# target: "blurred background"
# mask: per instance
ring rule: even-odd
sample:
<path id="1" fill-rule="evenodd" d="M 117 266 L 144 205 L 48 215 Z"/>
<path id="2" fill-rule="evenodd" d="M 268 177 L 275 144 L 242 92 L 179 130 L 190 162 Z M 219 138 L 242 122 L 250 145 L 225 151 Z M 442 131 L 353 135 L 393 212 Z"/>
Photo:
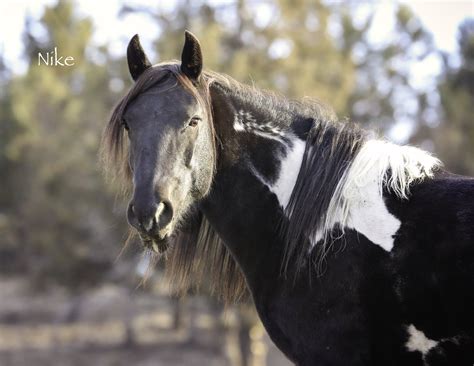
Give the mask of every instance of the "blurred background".
<path id="1" fill-rule="evenodd" d="M 2 1 L 0 13 L 0 365 L 182 365 L 279 366 L 290 365 L 268 339 L 250 304 L 224 306 L 208 293 L 190 294 L 185 300 L 171 297 L 163 281 L 160 265 L 151 271 L 147 283 L 141 282 L 148 264 L 137 243 L 132 243 L 120 254 L 127 232 L 123 199 L 116 196 L 116 187 L 106 184 L 98 162 L 99 137 L 113 106 L 131 85 L 125 58 L 127 41 L 138 32 L 152 62 L 180 58 L 184 28 L 196 33 L 202 43 L 206 67 L 232 76 L 238 80 L 278 91 L 292 98 L 315 97 L 333 106 L 340 118 L 354 120 L 396 142 L 414 144 L 437 154 L 454 173 L 474 175 L 474 3 L 470 1 L 393 2 L 383 1 L 252 0 L 90 1 Z M 76 64 L 70 67 L 38 65 L 38 52 L 51 52 L 56 46 L 60 56 L 73 56 Z"/>

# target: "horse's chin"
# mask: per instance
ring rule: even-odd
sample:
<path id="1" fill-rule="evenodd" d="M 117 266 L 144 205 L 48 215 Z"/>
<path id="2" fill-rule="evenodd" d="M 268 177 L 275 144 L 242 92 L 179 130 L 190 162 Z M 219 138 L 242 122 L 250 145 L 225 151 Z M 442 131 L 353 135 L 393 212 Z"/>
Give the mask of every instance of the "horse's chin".
<path id="1" fill-rule="evenodd" d="M 160 255 L 165 253 L 168 249 L 170 246 L 170 237 L 168 236 L 163 237 L 165 238 L 153 237 L 144 237 L 140 235 L 141 241 L 144 247 L 145 248 L 155 253 Z"/>

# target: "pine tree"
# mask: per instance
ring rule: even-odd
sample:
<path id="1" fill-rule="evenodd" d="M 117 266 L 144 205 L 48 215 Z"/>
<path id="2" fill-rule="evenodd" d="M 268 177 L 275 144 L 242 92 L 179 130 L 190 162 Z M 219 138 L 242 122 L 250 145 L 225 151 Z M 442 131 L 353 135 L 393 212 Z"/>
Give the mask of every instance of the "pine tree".
<path id="1" fill-rule="evenodd" d="M 443 58 L 443 70 L 439 79 L 438 88 L 440 99 L 439 119 L 434 126 L 421 126 L 414 137 L 414 141 L 432 141 L 435 151 L 444 162 L 447 169 L 459 174 L 474 175 L 474 68 L 474 19 L 464 21 L 459 28 L 458 44 L 459 42 L 458 66 L 451 66 L 452 58 L 445 54 Z"/>
<path id="2" fill-rule="evenodd" d="M 4 146 L 4 156 L 15 164 L 15 174 L 10 174 L 9 178 L 15 186 L 13 205 L 14 209 L 9 213 L 9 231 L 18 250 L 19 257 L 28 260 L 23 265 L 26 271 L 36 280 L 54 280 L 73 287 L 96 283 L 109 269 L 119 250 L 122 231 L 109 229 L 118 220 L 109 211 L 114 199 L 105 186 L 97 161 L 97 154 L 101 132 L 113 103 L 118 99 L 118 95 L 109 89 L 109 81 L 113 75 L 109 64 L 94 62 L 88 58 L 89 46 L 93 29 L 91 19 L 78 17 L 71 2 L 62 1 L 46 9 L 38 25 L 46 29 L 46 36 L 39 41 L 31 29 L 34 21 L 30 19 L 25 25 L 26 57 L 30 62 L 26 75 L 12 78 L 9 85 L 12 116 L 20 127 Z M 73 56 L 76 65 L 69 67 L 38 65 L 38 53 L 50 51 L 57 47 L 60 54 Z M 100 54 L 105 61 L 110 61 L 104 48 L 93 50 Z"/>

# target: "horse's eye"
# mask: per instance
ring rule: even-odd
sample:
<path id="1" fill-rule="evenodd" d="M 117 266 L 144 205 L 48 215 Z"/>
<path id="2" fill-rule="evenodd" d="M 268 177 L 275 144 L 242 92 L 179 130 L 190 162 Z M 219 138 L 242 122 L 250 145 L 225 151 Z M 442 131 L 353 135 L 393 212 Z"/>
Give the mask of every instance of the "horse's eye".
<path id="1" fill-rule="evenodd" d="M 201 120 L 201 118 L 196 116 L 194 117 L 189 121 L 188 125 L 192 127 L 196 127 Z"/>

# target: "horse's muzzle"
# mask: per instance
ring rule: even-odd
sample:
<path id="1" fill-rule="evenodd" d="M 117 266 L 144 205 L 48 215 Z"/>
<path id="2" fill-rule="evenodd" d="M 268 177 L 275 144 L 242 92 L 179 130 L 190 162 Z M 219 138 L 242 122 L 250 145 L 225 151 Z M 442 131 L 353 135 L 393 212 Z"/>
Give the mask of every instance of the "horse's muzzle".
<path id="1" fill-rule="evenodd" d="M 173 209 L 171 203 L 165 200 L 158 203 L 144 206 L 137 205 L 134 201 L 130 202 L 127 211 L 127 217 L 129 224 L 137 230 L 144 243 L 148 239 L 157 243 L 164 242 L 169 233 L 169 228 L 173 215 Z"/>

